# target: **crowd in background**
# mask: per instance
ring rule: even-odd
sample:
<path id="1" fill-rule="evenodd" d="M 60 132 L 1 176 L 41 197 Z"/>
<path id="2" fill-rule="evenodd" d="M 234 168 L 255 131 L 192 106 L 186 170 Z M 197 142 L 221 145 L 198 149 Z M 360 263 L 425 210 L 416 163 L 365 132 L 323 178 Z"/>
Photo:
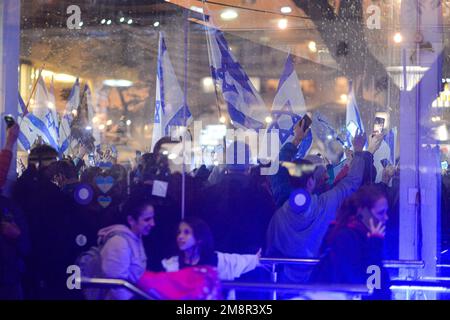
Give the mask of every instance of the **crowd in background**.
<path id="1" fill-rule="evenodd" d="M 198 274 L 204 271 L 190 267 L 206 266 L 215 268 L 219 280 L 270 282 L 270 271 L 260 267 L 260 257 L 307 258 L 320 258 L 320 263 L 314 268 L 299 266 L 286 266 L 280 270 L 279 282 L 296 283 L 341 283 L 366 284 L 368 265 L 382 266 L 382 259 L 398 259 L 398 169 L 391 165 L 384 168 L 382 182 L 375 184 L 376 170 L 373 164 L 373 153 L 378 149 L 383 138 L 382 134 L 357 134 L 353 141 L 353 148 L 346 153 L 347 165 L 334 180 L 329 175 L 329 164 L 319 156 L 308 156 L 304 159 L 295 159 L 296 148 L 306 134 L 300 122 L 296 127 L 294 141 L 284 145 L 280 152 L 281 169 L 273 176 L 260 175 L 260 166 L 252 166 L 247 156 L 245 163 L 212 167 L 203 166 L 186 175 L 184 193 L 181 173 L 170 171 L 168 157 L 161 152 L 159 143 L 152 152 L 138 155 L 133 166 L 117 164 L 117 155 L 111 149 L 94 164 L 90 163 L 84 148 L 71 158 L 63 158 L 52 148 L 44 144 L 35 145 L 29 154 L 27 167 L 14 184 L 8 197 L 0 196 L 1 219 L 0 240 L 0 299 L 84 299 L 82 290 L 69 290 L 67 286 L 67 267 L 74 264 L 82 253 L 100 243 L 103 275 L 107 277 L 125 279 L 134 283 L 177 283 L 187 291 L 195 289 L 182 271 Z M 0 189 L 4 184 L 19 130 L 16 124 L 7 130 L 6 144 L 0 155 Z M 132 295 L 122 290 L 109 290 L 100 299 L 131 299 Z M 387 272 L 383 271 L 383 285 L 375 297 L 389 299 Z M 180 291 L 159 287 L 161 297 L 186 297 L 174 294 Z M 237 299 L 255 298 L 268 299 L 269 295 L 237 293 Z M 171 279 L 160 280 L 163 274 L 172 274 Z M 285 164 L 292 164 L 297 169 L 295 174 Z M 185 218 L 181 219 L 183 193 Z M 154 191 L 162 186 L 163 193 Z M 201 297 L 219 297 L 212 294 Z"/>

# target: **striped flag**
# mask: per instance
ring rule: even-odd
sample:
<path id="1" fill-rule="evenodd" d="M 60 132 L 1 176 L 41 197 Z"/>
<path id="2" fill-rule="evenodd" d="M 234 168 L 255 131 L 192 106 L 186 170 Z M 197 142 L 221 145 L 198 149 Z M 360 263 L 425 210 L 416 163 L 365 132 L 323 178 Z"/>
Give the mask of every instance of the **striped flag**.
<path id="1" fill-rule="evenodd" d="M 294 127 L 306 113 L 306 107 L 304 98 L 296 71 L 292 55 L 290 53 L 287 58 L 283 72 L 281 75 L 276 95 L 274 99 L 271 113 L 272 121 L 268 128 L 268 132 L 271 132 L 274 128 L 278 130 L 280 142 L 280 146 L 282 146 L 286 143 L 292 141 L 294 137 Z M 307 154 L 312 145 L 313 139 L 311 130 L 310 129 L 307 135 L 298 147 L 298 153 L 296 154 L 296 158 L 304 158 Z"/>
<path id="2" fill-rule="evenodd" d="M 360 132 L 365 132 L 364 126 L 357 104 L 352 83 L 350 80 L 350 85 L 348 97 L 348 101 L 346 109 L 346 117 L 347 139 L 347 143 L 349 147 L 352 145 L 351 140 L 355 136 L 357 129 Z"/>
<path id="3" fill-rule="evenodd" d="M 59 139 L 60 153 L 67 154 L 69 150 L 71 138 L 71 126 L 73 119 L 73 113 L 78 107 L 80 103 L 80 88 L 79 79 L 77 78 L 73 86 L 68 99 L 64 113 L 59 126 Z"/>
<path id="4" fill-rule="evenodd" d="M 220 30 L 210 27 L 206 27 L 208 48 L 212 77 L 216 87 L 220 89 L 223 98 L 227 105 L 229 115 L 233 125 L 237 127 L 257 130 L 265 127 L 265 118 L 270 115 L 265 105 L 263 100 L 250 80 L 248 76 L 240 64 L 230 50 L 227 42 L 223 34 Z"/>
<path id="5" fill-rule="evenodd" d="M 30 151 L 32 145 L 37 137 L 34 130 L 33 130 L 32 126 L 26 118 L 29 113 L 27 108 L 19 92 L 18 94 L 19 114 L 19 122 L 20 130 L 18 138 L 18 144 L 21 149 L 26 151 Z M 25 118 L 25 123 L 24 121 Z"/>
<path id="6" fill-rule="evenodd" d="M 152 139 L 152 150 L 157 142 L 164 136 L 170 136 L 170 127 L 185 127 L 189 125 L 192 120 L 192 115 L 188 107 L 184 102 L 184 95 L 176 77 L 168 52 L 164 37 L 164 33 L 160 32 L 158 55 L 157 68 L 156 94 L 154 124 Z"/>
<path id="7" fill-rule="evenodd" d="M 21 111 L 19 118 L 20 133 L 19 136 L 19 146 L 23 149 L 29 151 L 39 135 L 43 140 L 46 143 L 52 147 L 57 151 L 59 151 L 58 137 L 58 124 L 57 115 L 54 102 L 48 92 L 44 81 L 42 77 L 39 77 L 37 84 L 36 91 L 32 105 L 33 107 L 32 112 L 28 111 L 24 102 L 19 93 L 19 107 Z"/>

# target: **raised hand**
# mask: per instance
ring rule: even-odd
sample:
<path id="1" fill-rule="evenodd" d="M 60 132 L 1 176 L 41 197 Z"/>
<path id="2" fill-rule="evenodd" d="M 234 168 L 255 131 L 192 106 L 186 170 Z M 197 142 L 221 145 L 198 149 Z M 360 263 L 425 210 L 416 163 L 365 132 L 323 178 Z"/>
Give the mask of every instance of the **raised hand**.
<path id="1" fill-rule="evenodd" d="M 360 152 L 364 150 L 363 149 L 366 143 L 367 139 L 367 137 L 365 133 L 364 132 L 360 132 L 359 129 L 358 129 L 352 143 L 354 148 L 355 153 L 356 152 Z"/>
<path id="2" fill-rule="evenodd" d="M 303 139 L 306 135 L 309 129 L 309 128 L 305 130 L 304 128 L 305 124 L 305 121 L 300 120 L 295 126 L 294 129 L 294 137 L 293 141 L 292 141 L 294 145 L 298 146 Z"/>
<path id="3" fill-rule="evenodd" d="M 373 154 L 378 150 L 382 142 L 384 137 L 384 133 L 374 133 L 369 137 L 368 146 L 368 151 Z"/>
<path id="4" fill-rule="evenodd" d="M 383 183 L 388 184 L 392 178 L 395 174 L 396 169 L 392 164 L 388 164 L 383 170 L 382 175 L 382 182 L 385 182 Z"/>
<path id="5" fill-rule="evenodd" d="M 367 235 L 369 237 L 376 237 L 383 238 L 383 240 L 385 236 L 385 232 L 386 226 L 381 222 L 379 222 L 375 227 L 374 220 L 371 218 L 370 217 L 369 224 L 369 230 L 370 230 Z"/>

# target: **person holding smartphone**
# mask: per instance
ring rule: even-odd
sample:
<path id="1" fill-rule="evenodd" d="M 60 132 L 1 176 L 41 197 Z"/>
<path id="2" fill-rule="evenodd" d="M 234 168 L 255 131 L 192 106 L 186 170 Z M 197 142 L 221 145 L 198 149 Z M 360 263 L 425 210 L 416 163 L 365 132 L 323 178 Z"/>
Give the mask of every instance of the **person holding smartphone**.
<path id="1" fill-rule="evenodd" d="M 276 174 L 268 177 L 275 202 L 279 208 L 272 217 L 266 232 L 267 246 L 266 255 L 273 257 L 306 258 L 316 258 L 320 251 L 320 245 L 329 225 L 336 217 L 336 213 L 343 202 L 360 187 L 363 181 L 366 163 L 373 162 L 373 155 L 378 149 L 382 140 L 382 136 L 378 135 L 369 138 L 367 151 L 363 151 L 367 138 L 364 133 L 358 132 L 353 140 L 354 156 L 346 176 L 326 192 L 317 194 L 318 181 L 315 175 L 317 168 L 298 177 L 289 174 L 286 168 L 280 167 Z M 294 159 L 298 146 L 307 132 L 301 122 L 295 130 L 295 137 L 292 143 L 288 142 L 280 149 L 279 157 L 280 161 L 289 162 L 297 161 L 301 165 L 313 165 L 310 161 Z M 280 275 L 279 280 L 290 283 L 303 283 L 307 282 L 311 273 L 311 269 L 304 266 L 291 266 L 285 265 Z M 299 190 L 304 194 L 308 194 L 310 198 L 308 205 L 298 208 L 294 206 L 291 197 L 296 195 Z"/>
<path id="2" fill-rule="evenodd" d="M 374 292 L 372 299 L 390 299 L 390 293 L 388 284 L 389 278 L 382 264 L 383 246 L 389 207 L 387 197 L 381 188 L 374 185 L 366 185 L 344 201 L 337 214 L 336 221 L 331 225 L 322 243 L 320 254 L 320 261 L 311 275 L 310 282 L 314 283 L 331 284 L 335 283 L 344 284 L 364 284 L 371 283 L 368 278 L 374 273 L 367 271 L 379 268 L 379 279 L 374 280 L 381 285 Z"/>

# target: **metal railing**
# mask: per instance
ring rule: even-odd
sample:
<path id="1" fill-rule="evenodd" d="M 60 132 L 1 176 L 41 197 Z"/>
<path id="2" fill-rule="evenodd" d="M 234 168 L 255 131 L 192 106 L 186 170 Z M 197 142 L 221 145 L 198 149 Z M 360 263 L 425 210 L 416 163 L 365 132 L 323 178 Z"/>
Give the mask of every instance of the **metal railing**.
<path id="1" fill-rule="evenodd" d="M 322 293 L 341 294 L 353 299 L 372 294 L 372 290 L 368 289 L 367 286 L 359 285 L 318 285 L 296 284 L 257 283 L 238 282 L 228 281 L 222 281 L 220 286 L 224 289 L 243 290 L 247 292 L 253 291 L 262 292 L 266 291 L 271 292 L 275 290 L 278 292 L 295 294 L 300 296 L 303 295 L 315 293 Z M 126 289 L 138 297 L 148 300 L 160 300 L 159 295 L 155 292 L 148 294 L 127 281 L 119 279 L 99 278 L 91 278 L 81 277 L 81 285 L 85 288 L 114 289 Z"/>
<path id="2" fill-rule="evenodd" d="M 106 289 L 126 289 L 135 295 L 139 297 L 143 298 L 147 300 L 156 300 L 160 297 L 154 292 L 149 294 L 136 287 L 136 286 L 125 280 L 118 279 L 100 278 L 92 278 L 82 277 L 80 282 L 82 287 L 86 287 Z"/>
<path id="3" fill-rule="evenodd" d="M 319 259 L 301 259 L 279 258 L 261 258 L 260 261 L 261 264 L 266 264 L 275 265 L 273 264 L 291 265 L 314 266 L 319 262 Z M 386 268 L 411 268 L 422 269 L 425 265 L 424 261 L 416 260 L 384 260 L 382 265 Z"/>
<path id="4" fill-rule="evenodd" d="M 390 287 L 391 291 L 424 291 L 439 293 L 450 293 L 450 281 L 444 278 L 436 277 L 426 277 L 416 280 L 405 280 L 401 279 L 391 280 Z"/>
<path id="5" fill-rule="evenodd" d="M 251 291 L 261 292 L 265 291 L 270 292 L 276 291 L 286 293 L 294 293 L 298 294 L 303 293 L 311 293 L 315 292 L 328 293 L 338 293 L 353 297 L 357 296 L 359 297 L 369 295 L 374 291 L 363 285 L 329 285 L 291 284 L 269 283 L 254 283 L 244 282 L 222 281 L 222 286 L 224 289 L 245 290 L 246 292 Z"/>
<path id="6" fill-rule="evenodd" d="M 223 281 L 221 286 L 225 289 L 243 290 L 247 291 L 272 292 L 272 299 L 276 300 L 279 293 L 290 293 L 301 294 L 314 292 L 317 293 L 324 293 L 341 294 L 350 298 L 366 296 L 372 294 L 372 291 L 363 285 L 329 285 L 293 284 L 277 283 L 277 265 L 292 265 L 314 267 L 319 261 L 319 259 L 300 259 L 278 258 L 260 258 L 261 264 L 271 266 L 272 283 L 255 283 L 243 282 Z M 411 279 L 407 280 L 398 278 L 392 279 L 390 288 L 394 291 L 403 290 L 431 291 L 439 293 L 450 293 L 450 278 L 436 277 L 423 277 L 418 279 Z M 125 288 L 137 296 L 145 299 L 152 300 L 160 299 L 159 295 L 155 292 L 146 293 L 132 284 L 124 280 L 116 279 L 94 278 L 81 278 L 81 284 L 85 287 L 91 287 L 108 289 L 121 288 Z M 408 260 L 384 260 L 382 265 L 386 268 L 422 269 L 425 265 L 424 261 Z M 450 265 L 437 265 L 438 268 L 450 267 Z"/>
<path id="7" fill-rule="evenodd" d="M 294 298 L 309 299 L 313 299 L 317 298 L 321 299 L 360 299 L 363 297 L 371 295 L 374 291 L 363 285 L 332 284 L 334 285 L 310 284 L 291 284 L 269 283 L 257 283 L 226 281 L 222 281 L 221 285 L 223 289 L 236 290 L 242 290 L 246 292 L 266 292 L 290 294 L 295 294 Z M 390 291 L 417 291 L 441 293 L 450 293 L 450 279 L 446 278 L 432 277 L 415 280 L 393 279 L 390 284 Z M 138 297 L 148 300 L 161 300 L 160 296 L 154 291 L 147 293 L 143 291 L 127 281 L 118 279 L 96 278 L 81 278 L 81 283 L 84 288 L 88 287 L 104 289 L 126 289 Z M 276 293 L 272 298 L 277 299 Z"/>
<path id="8" fill-rule="evenodd" d="M 261 258 L 259 262 L 263 265 L 269 265 L 271 268 L 271 279 L 273 287 L 272 292 L 272 299 L 277 301 L 278 295 L 278 285 L 279 287 L 278 278 L 277 267 L 280 265 L 291 265 L 308 267 L 313 268 L 321 260 L 317 259 L 302 259 L 280 258 Z M 383 261 L 384 268 L 389 268 L 418 269 L 422 269 L 425 265 L 424 261 L 410 260 L 387 260 Z"/>

